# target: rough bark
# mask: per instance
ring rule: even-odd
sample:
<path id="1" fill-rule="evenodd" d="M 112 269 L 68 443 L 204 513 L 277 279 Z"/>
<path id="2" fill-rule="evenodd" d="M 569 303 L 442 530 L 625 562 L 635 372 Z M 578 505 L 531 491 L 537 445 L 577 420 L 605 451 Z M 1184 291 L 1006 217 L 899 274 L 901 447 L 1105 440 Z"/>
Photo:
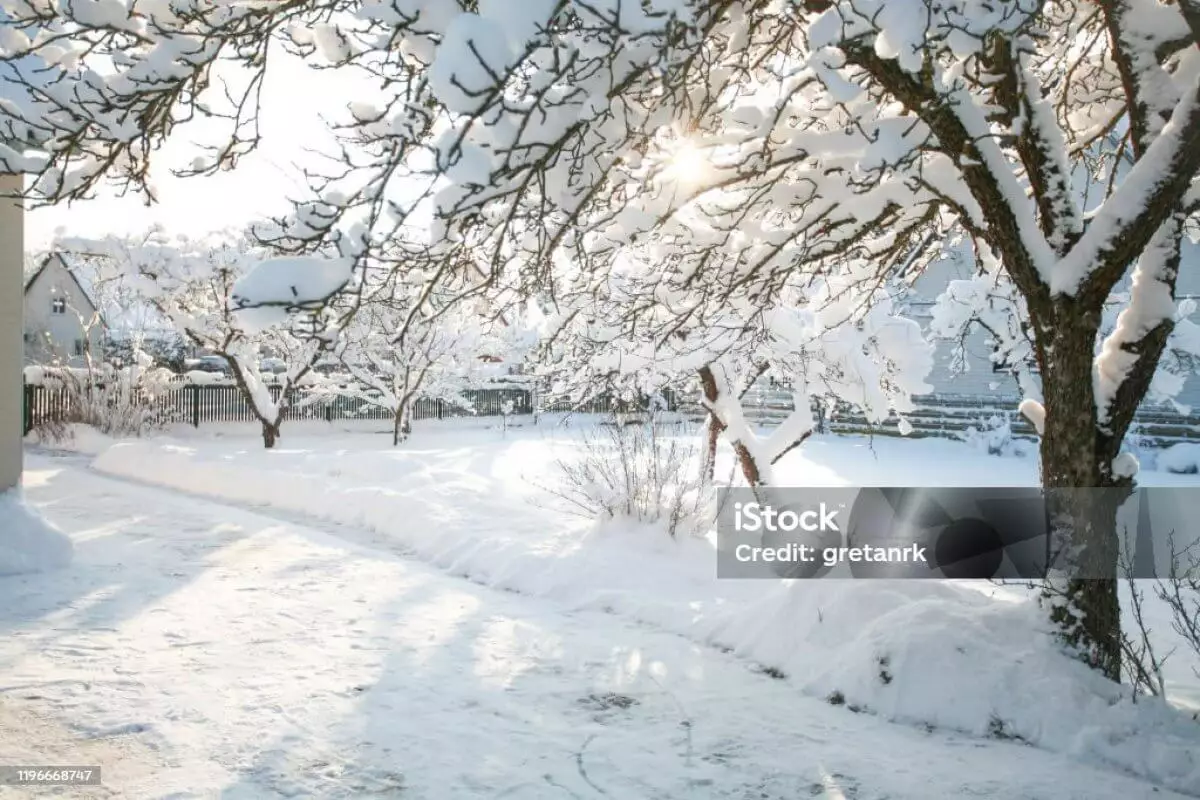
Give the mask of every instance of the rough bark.
<path id="1" fill-rule="evenodd" d="M 1116 533 L 1116 515 L 1130 482 L 1113 476 L 1111 466 L 1126 430 L 1114 431 L 1115 437 L 1102 437 L 1098 425 L 1092 375 L 1095 343 L 1099 326 L 1099 313 L 1073 300 L 1061 300 L 1055 304 L 1056 325 L 1039 338 L 1038 349 L 1042 363 L 1045 422 L 1040 448 L 1042 485 L 1046 489 L 1051 522 L 1048 557 L 1068 573 L 1059 583 L 1049 582 L 1047 592 L 1053 595 L 1051 618 L 1061 629 L 1061 637 L 1089 664 L 1113 680 L 1120 680 L 1121 629 L 1117 579 L 1119 550 Z"/>
<path id="2" fill-rule="evenodd" d="M 706 447 L 701 467 L 701 481 L 706 485 L 711 485 L 715 478 L 715 463 L 719 437 L 726 427 L 714 411 L 709 410 L 706 422 Z M 706 366 L 700 369 L 701 382 L 705 400 L 710 405 L 715 403 L 718 399 L 718 390 L 715 378 L 710 367 Z"/>
<path id="3" fill-rule="evenodd" d="M 761 469 L 749 448 L 742 441 L 732 441 L 731 445 L 743 473 L 749 486 L 756 487 L 764 485 Z M 705 365 L 698 370 L 705 401 L 710 404 L 716 403 L 721 397 L 718 383 L 710 365 Z M 717 434 L 723 432 L 727 427 L 725 423 L 716 418 L 716 414 L 710 408 L 709 412 L 720 427 L 713 427 Z M 710 445 L 715 462 L 715 439 L 710 439 Z"/>

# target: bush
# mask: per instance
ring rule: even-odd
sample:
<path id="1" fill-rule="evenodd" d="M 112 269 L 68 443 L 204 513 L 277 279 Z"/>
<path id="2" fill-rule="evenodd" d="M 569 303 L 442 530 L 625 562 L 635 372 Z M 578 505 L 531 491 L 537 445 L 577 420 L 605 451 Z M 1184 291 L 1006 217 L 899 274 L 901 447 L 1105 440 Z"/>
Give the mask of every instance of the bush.
<path id="1" fill-rule="evenodd" d="M 600 520 L 621 518 L 664 525 L 672 538 L 681 532 L 693 535 L 705 533 L 712 518 L 712 489 L 703 484 L 700 470 L 701 450 L 698 437 L 679 423 L 667 423 L 657 414 L 630 416 L 619 414 L 583 436 L 580 456 L 556 461 L 562 475 L 561 483 L 550 491 L 567 502 L 573 512 L 590 519 Z"/>
<path id="2" fill-rule="evenodd" d="M 171 421 L 168 413 L 156 400 L 169 389 L 173 375 L 169 370 L 151 367 L 149 358 L 143 357 L 130 366 L 117 367 L 110 363 L 93 364 L 85 368 L 40 368 L 34 372 L 26 371 L 26 382 L 39 384 L 49 391 L 60 391 L 64 396 L 62 414 L 48 415 L 35 421 L 33 432 L 42 441 L 62 441 L 70 437 L 70 424 L 75 423 L 92 426 L 102 433 L 113 436 L 140 436 Z"/>
<path id="3" fill-rule="evenodd" d="M 1183 442 L 1171 446 L 1158 453 L 1155 463 L 1158 469 L 1177 474 L 1197 474 L 1200 470 L 1200 445 L 1193 443 Z"/>
<path id="4" fill-rule="evenodd" d="M 1164 665 L 1177 651 L 1180 644 L 1193 653 L 1194 663 L 1200 664 L 1200 540 L 1179 546 L 1172 531 L 1167 540 L 1169 556 L 1167 576 L 1153 580 L 1153 593 L 1169 614 L 1170 629 L 1174 636 L 1153 629 L 1151 615 L 1147 613 L 1143 587 L 1151 582 L 1135 580 L 1132 553 L 1121 553 L 1120 569 L 1128 588 L 1128 613 L 1133 622 L 1122 631 L 1122 671 L 1136 693 L 1160 697 L 1167 695 L 1167 683 L 1164 676 Z M 1155 645 L 1155 633 L 1174 639 L 1173 647 L 1166 649 Z M 1193 666 L 1193 671 L 1200 680 L 1200 666 Z"/>
<path id="5" fill-rule="evenodd" d="M 970 427 L 960 436 L 968 445 L 994 456 L 1026 456 L 1032 448 L 1029 443 L 1014 436 L 1009 420 L 999 415 L 994 415 L 979 427 Z"/>

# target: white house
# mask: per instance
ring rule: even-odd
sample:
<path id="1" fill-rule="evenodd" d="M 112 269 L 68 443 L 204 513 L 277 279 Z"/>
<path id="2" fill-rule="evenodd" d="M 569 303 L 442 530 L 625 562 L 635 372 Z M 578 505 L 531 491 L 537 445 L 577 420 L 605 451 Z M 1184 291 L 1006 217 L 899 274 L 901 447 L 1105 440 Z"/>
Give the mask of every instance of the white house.
<path id="1" fill-rule="evenodd" d="M 72 366 L 84 366 L 89 360 L 98 361 L 102 355 L 104 321 L 94 302 L 79 280 L 68 259 L 63 254 L 52 254 L 44 259 L 34 272 L 26 279 L 24 290 L 24 359 L 27 364 L 62 364 Z"/>

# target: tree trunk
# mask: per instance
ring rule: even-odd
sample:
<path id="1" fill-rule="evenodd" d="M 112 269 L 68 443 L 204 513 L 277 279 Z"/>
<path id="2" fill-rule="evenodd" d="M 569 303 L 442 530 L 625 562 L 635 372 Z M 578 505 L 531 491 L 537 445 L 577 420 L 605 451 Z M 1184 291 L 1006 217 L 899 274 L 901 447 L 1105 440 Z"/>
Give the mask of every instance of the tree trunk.
<path id="1" fill-rule="evenodd" d="M 411 401 L 406 398 L 400 402 L 394 412 L 393 419 L 393 446 L 396 446 L 407 439 L 412 432 L 411 417 Z"/>
<path id="2" fill-rule="evenodd" d="M 405 414 L 404 405 L 402 404 L 395 409 L 393 417 L 393 447 L 397 446 L 404 438 L 404 420 Z"/>
<path id="3" fill-rule="evenodd" d="M 278 439 L 280 434 L 278 425 L 269 423 L 265 421 L 261 423 L 262 429 L 262 436 L 265 448 L 270 449 L 274 447 Z"/>
<path id="4" fill-rule="evenodd" d="M 715 462 L 719 436 L 724 426 L 711 411 L 707 417 L 705 426 L 706 444 L 701 467 L 701 483 L 706 486 L 711 486 L 715 478 Z"/>
<path id="5" fill-rule="evenodd" d="M 721 387 L 710 365 L 705 365 L 698 370 L 705 401 L 709 404 L 709 412 L 714 424 L 710 425 L 708 445 L 710 449 L 712 461 L 715 465 L 716 436 L 727 430 L 728 425 L 718 417 L 712 406 L 722 399 Z M 764 485 L 763 472 L 760 468 L 753 454 L 744 442 L 736 440 L 731 442 L 736 457 L 749 486 L 756 487 Z M 703 469 L 708 470 L 715 468 L 706 463 Z M 733 402 L 739 402 L 736 398 Z"/>
<path id="6" fill-rule="evenodd" d="M 1120 680 L 1121 626 L 1118 592 L 1118 567 L 1117 510 L 1129 495 L 1131 481 L 1114 477 L 1110 465 L 1118 453 L 1125 431 L 1110 431 L 1102 437 L 1099 429 L 1092 373 L 1098 321 L 1093 314 L 1074 313 L 1064 300 L 1056 314 L 1057 326 L 1048 336 L 1050 346 L 1042 348 L 1045 419 L 1040 449 L 1042 486 L 1046 489 L 1050 519 L 1049 563 L 1066 571 L 1062 577 L 1048 584 L 1047 595 L 1053 597 L 1051 619 L 1060 627 L 1063 640 L 1089 664 L 1113 680 Z"/>
<path id="7" fill-rule="evenodd" d="M 701 466 L 701 479 L 702 485 L 711 486 L 715 478 L 715 462 L 719 438 L 725 426 L 714 411 L 709 410 L 706 420 L 706 447 Z M 706 366 L 700 370 L 701 381 L 705 399 L 710 405 L 715 404 L 718 399 L 719 393 L 715 377 L 710 367 Z"/>

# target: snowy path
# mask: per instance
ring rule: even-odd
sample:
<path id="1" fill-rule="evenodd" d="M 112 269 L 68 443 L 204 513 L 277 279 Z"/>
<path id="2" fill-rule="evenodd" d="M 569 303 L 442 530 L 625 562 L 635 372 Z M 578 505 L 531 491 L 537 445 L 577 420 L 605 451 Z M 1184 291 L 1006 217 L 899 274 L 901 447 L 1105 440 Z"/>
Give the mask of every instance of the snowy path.
<path id="1" fill-rule="evenodd" d="M 27 466 L 28 497 L 77 540 L 77 563 L 66 573 L 0 580 L 0 749 L 29 761 L 93 760 L 104 767 L 107 791 L 119 797 L 687 798 L 891 800 L 941 798 L 1168 798 L 1180 796 L 1031 747 L 919 731 L 814 701 L 732 657 L 616 618 L 488 589 L 381 550 L 364 548 L 328 531 L 98 476 L 67 460 L 34 457 Z"/>

